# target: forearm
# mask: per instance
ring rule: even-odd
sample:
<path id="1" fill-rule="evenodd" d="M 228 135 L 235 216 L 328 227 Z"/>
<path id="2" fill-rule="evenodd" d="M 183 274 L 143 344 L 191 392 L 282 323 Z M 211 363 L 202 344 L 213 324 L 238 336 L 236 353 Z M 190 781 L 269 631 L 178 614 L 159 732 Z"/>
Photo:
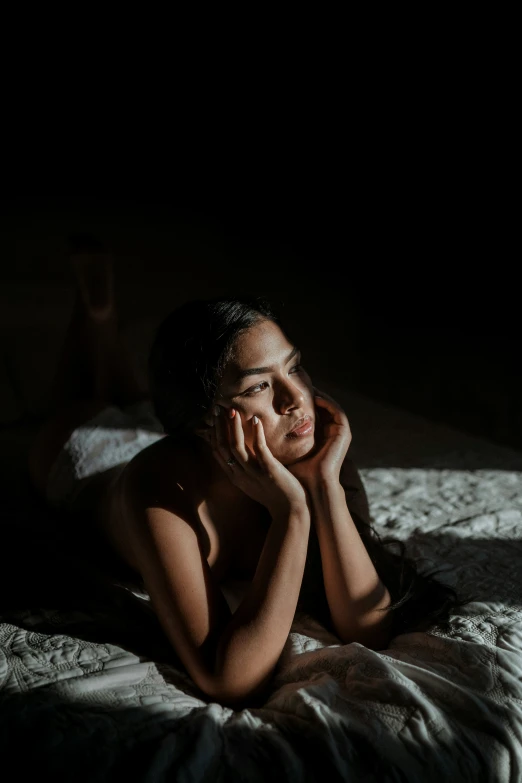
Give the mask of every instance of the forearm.
<path id="1" fill-rule="evenodd" d="M 272 675 L 287 639 L 294 617 L 304 573 L 310 528 L 310 516 L 308 508 L 292 510 L 284 519 L 274 519 L 268 532 L 253 581 L 242 602 L 231 619 L 218 644 L 215 673 L 229 701 L 240 700 L 262 690 Z"/>
<path id="2" fill-rule="evenodd" d="M 312 503 L 312 512 L 320 548 L 325 591 L 333 624 L 338 636 L 346 643 L 355 641 L 377 649 L 387 644 L 391 613 L 376 611 L 389 605 L 391 596 L 379 577 L 347 507 L 344 490 L 338 481 L 317 481 L 308 488 Z"/>

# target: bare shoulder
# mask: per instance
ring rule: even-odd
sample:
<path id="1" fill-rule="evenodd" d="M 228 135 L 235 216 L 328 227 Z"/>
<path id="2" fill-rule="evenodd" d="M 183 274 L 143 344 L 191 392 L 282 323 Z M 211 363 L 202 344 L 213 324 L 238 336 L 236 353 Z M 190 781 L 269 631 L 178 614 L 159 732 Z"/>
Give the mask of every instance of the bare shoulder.
<path id="1" fill-rule="evenodd" d="M 136 571 L 140 571 L 135 552 L 136 542 L 141 538 L 142 529 L 146 519 L 145 511 L 149 508 L 162 508 L 186 520 L 187 524 L 197 525 L 193 510 L 193 481 L 196 457 L 189 443 L 181 442 L 174 442 L 169 437 L 165 437 L 137 454 L 123 469 L 109 489 L 102 515 L 101 523 L 111 544 L 122 558 Z"/>
<path id="2" fill-rule="evenodd" d="M 185 488 L 190 481 L 198 459 L 194 443 L 189 439 L 180 440 L 167 436 L 139 452 L 127 465 L 122 474 L 122 486 L 127 491 L 134 492 L 138 490 L 143 492 L 163 486 L 172 486 L 178 484 Z"/>
<path id="3" fill-rule="evenodd" d="M 197 516 L 195 512 L 196 492 L 203 468 L 190 444 L 168 442 L 166 437 L 142 452 L 126 467 L 114 492 L 112 513 L 115 544 L 128 563 L 141 577 L 154 609 L 166 635 L 192 678 L 201 689 L 211 695 L 219 695 L 221 686 L 215 674 L 217 644 L 231 617 L 230 610 L 218 582 L 202 552 Z"/>

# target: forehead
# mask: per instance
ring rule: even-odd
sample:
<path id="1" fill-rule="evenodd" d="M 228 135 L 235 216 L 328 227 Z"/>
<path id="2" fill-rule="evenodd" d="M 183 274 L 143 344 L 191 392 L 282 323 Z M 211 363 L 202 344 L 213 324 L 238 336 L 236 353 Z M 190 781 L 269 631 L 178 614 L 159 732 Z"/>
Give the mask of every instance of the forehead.
<path id="1" fill-rule="evenodd" d="M 260 366 L 267 364 L 266 359 L 271 358 L 277 362 L 279 352 L 287 351 L 293 347 L 279 326 L 271 321 L 265 320 L 255 325 L 240 335 L 236 341 L 231 359 L 237 366 L 243 368 L 246 362 L 250 366 Z"/>
<path id="2" fill-rule="evenodd" d="M 266 320 L 260 322 L 241 334 L 236 341 L 231 357 L 225 368 L 224 380 L 231 381 L 238 372 L 250 368 L 276 365 L 284 361 L 293 347 L 291 343 L 278 325 L 271 321 Z"/>

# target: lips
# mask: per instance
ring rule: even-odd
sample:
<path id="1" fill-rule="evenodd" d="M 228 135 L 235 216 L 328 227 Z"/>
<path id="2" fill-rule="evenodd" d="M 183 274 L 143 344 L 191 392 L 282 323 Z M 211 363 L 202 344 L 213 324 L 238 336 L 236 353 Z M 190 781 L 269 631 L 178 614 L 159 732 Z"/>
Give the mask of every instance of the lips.
<path id="1" fill-rule="evenodd" d="M 307 414 L 296 421 L 293 428 L 287 433 L 286 437 L 301 437 L 305 435 L 311 434 L 313 431 L 313 426 L 312 417 Z"/>

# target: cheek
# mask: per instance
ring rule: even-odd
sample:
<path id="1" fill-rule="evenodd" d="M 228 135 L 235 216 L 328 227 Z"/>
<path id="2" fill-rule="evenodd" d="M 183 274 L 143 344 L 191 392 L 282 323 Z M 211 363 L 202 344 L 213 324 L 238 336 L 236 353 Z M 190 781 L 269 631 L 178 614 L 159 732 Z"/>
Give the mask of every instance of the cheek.
<path id="1" fill-rule="evenodd" d="M 270 450 L 275 447 L 280 436 L 277 431 L 278 419 L 274 412 L 267 411 L 265 407 L 258 402 L 257 406 L 253 404 L 248 406 L 248 411 L 246 405 L 239 410 L 241 417 L 245 442 L 252 449 L 254 433 L 254 425 L 252 420 L 254 415 L 258 416 L 262 422 L 265 439 Z"/>
<path id="2" fill-rule="evenodd" d="M 309 400 L 312 399 L 312 401 L 314 396 L 313 391 L 313 383 L 311 377 L 306 373 L 302 373 L 300 380 L 300 386 L 303 393 Z"/>
<path id="3" fill-rule="evenodd" d="M 264 415 L 258 407 L 258 414 L 263 421 L 263 425 L 266 443 L 270 451 L 274 457 L 286 465 L 291 464 L 305 457 L 314 447 L 314 439 L 286 439 L 278 428 L 279 420 L 273 420 L 270 416 Z M 246 446 L 254 452 L 253 443 L 253 430 L 254 426 L 252 420 L 253 413 L 249 412 L 246 416 L 244 412 L 241 412 L 243 427 L 244 438 Z"/>
<path id="4" fill-rule="evenodd" d="M 238 404 L 235 409 L 239 412 L 241 419 L 244 439 L 246 444 L 250 447 L 252 446 L 254 431 L 253 416 L 257 415 L 262 419 L 265 431 L 265 437 L 268 441 L 267 428 L 267 422 L 268 418 L 260 405 L 248 404 L 244 404 L 240 407 Z"/>

